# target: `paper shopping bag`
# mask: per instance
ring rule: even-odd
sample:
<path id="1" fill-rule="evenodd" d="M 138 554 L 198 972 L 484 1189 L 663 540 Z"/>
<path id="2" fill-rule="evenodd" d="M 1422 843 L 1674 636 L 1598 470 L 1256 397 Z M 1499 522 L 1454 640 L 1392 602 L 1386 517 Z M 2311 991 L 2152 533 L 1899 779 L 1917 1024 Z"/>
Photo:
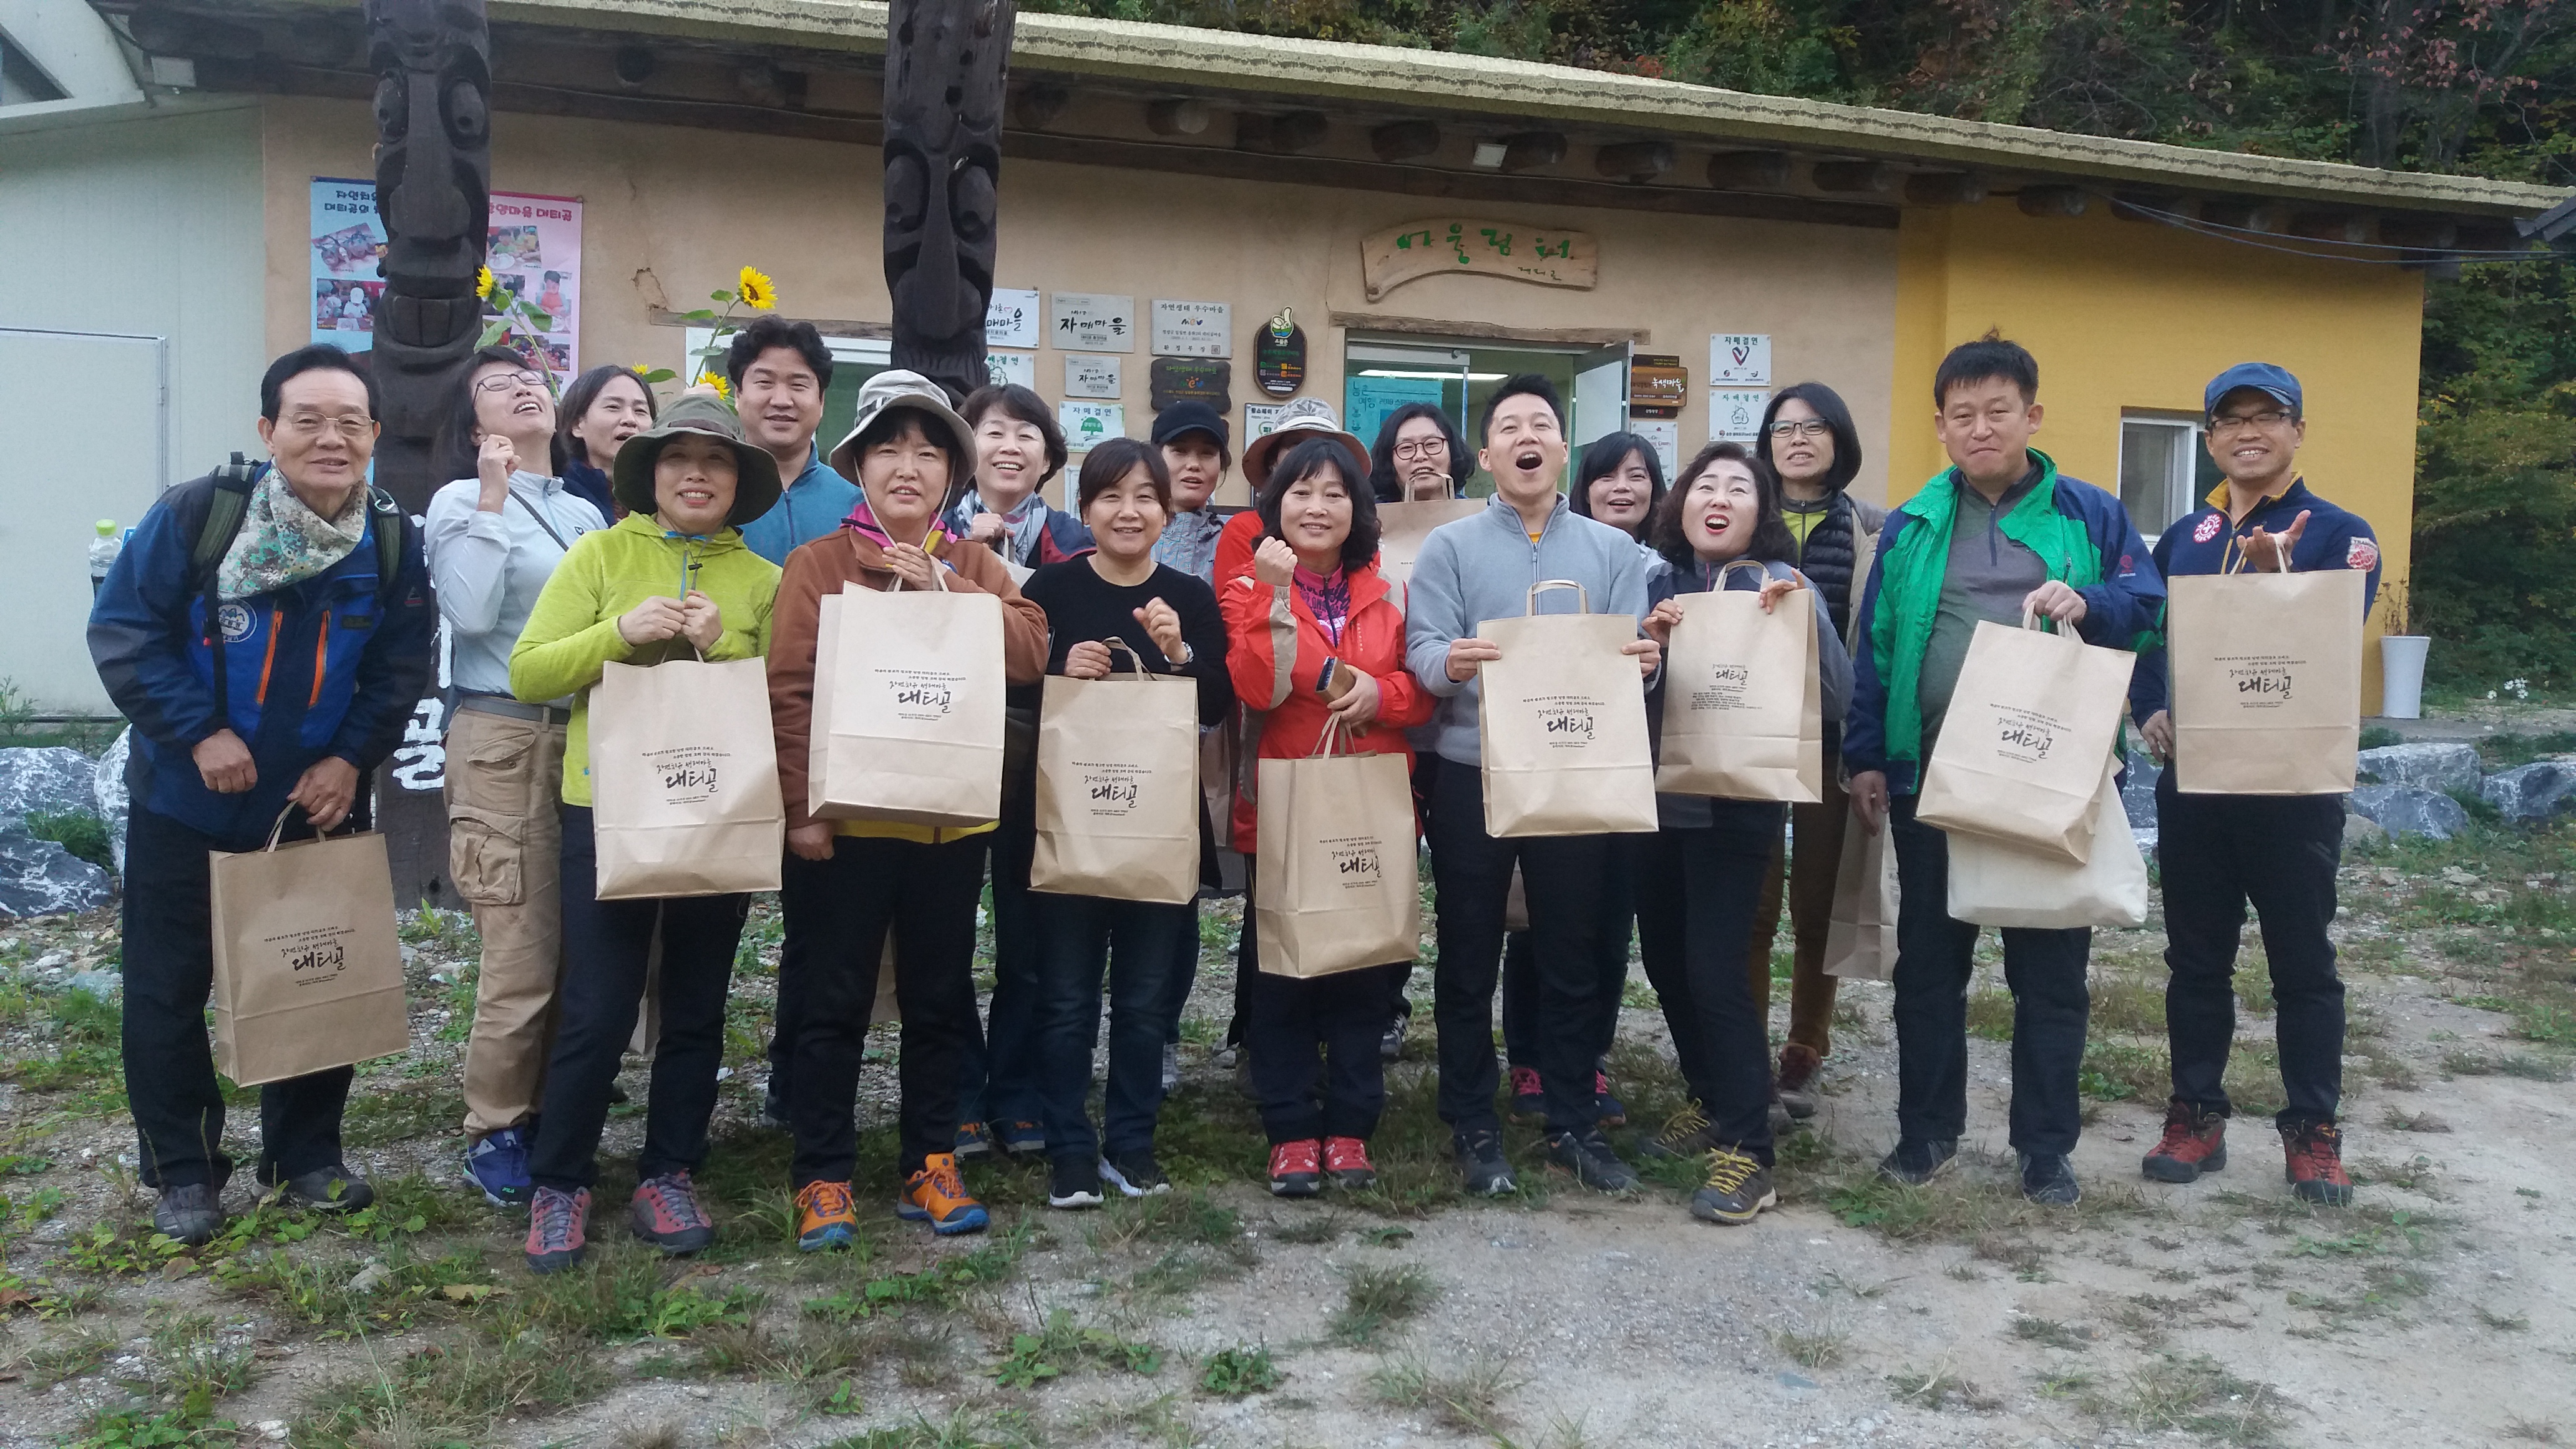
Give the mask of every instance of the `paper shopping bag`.
<path id="1" fill-rule="evenodd" d="M 274 828 L 265 849 L 239 853 L 210 852 L 214 1049 L 217 1070 L 242 1087 L 277 1081 L 403 1052 L 409 1045 L 403 976 L 385 837 L 368 831 L 278 846 Z"/>
<path id="2" fill-rule="evenodd" d="M 1378 571 L 1393 586 L 1405 585 L 1430 531 L 1441 525 L 1482 512 L 1488 504 L 1482 499 L 1434 499 L 1414 502 L 1381 503 L 1377 507 L 1380 530 Z"/>
<path id="3" fill-rule="evenodd" d="M 2177 790 L 2190 793 L 2293 795 L 2348 793 L 2354 787 L 2357 761 L 2366 573 L 2348 567 L 2287 573 L 2257 572 L 2186 576 L 2168 580 L 2168 652 Z"/>
<path id="4" fill-rule="evenodd" d="M 1888 829 L 1870 832 L 1855 809 L 1846 821 L 1823 961 L 1824 974 L 1860 979 L 1891 980 L 1898 952 L 1899 877 Z"/>
<path id="5" fill-rule="evenodd" d="M 976 826 L 999 818 L 1005 744 L 1004 606 L 996 595 L 948 590 L 939 589 L 876 591 L 854 583 L 825 601 L 818 626 L 814 720 L 809 736 L 809 814 L 816 819 L 866 818 L 936 826 Z"/>
<path id="6" fill-rule="evenodd" d="M 2084 863 L 1966 835 L 1949 836 L 1947 912 L 1952 918 L 1982 925 L 2051 929 L 2142 925 L 2147 915 L 2149 884 L 2145 863 L 2128 823 L 2116 784 L 2116 768 L 2105 768 L 2094 805 L 2092 850 Z"/>
<path id="7" fill-rule="evenodd" d="M 2104 762 L 2112 755 L 2135 658 L 2129 652 L 2093 646 L 2073 636 L 2040 632 L 2027 613 L 2022 628 L 1978 622 L 1924 776 L 1917 817 L 1924 824 L 2031 849 L 2081 864 L 2090 850 L 2097 788 Z"/>
<path id="8" fill-rule="evenodd" d="M 1766 613 L 1756 592 L 1722 588 L 1713 591 L 1675 596 L 1683 617 L 1672 631 L 1664 665 L 1663 727 L 1654 783 L 1659 791 L 1754 801 L 1821 802 L 1823 775 L 1822 724 L 1815 614 L 1811 593 L 1792 590 Z"/>
<path id="9" fill-rule="evenodd" d="M 764 662 L 757 658 L 719 662 L 677 658 L 647 667 L 609 663 L 591 696 L 588 720 L 598 899 L 666 898 L 776 890 L 782 875 L 784 819 Z"/>
<path id="10" fill-rule="evenodd" d="M 1037 745 L 1034 853 L 1029 885 L 1033 890 L 1146 902 L 1183 903 L 1196 898 L 1200 869 L 1197 685 L 1191 678 L 1149 675 L 1123 641 L 1109 641 L 1135 667 L 1092 682 L 1051 674 L 1044 682 Z"/>
<path id="11" fill-rule="evenodd" d="M 1258 761 L 1254 906 L 1261 972 L 1301 978 L 1414 959 L 1421 927 L 1415 823 L 1408 775 L 1403 755 L 1329 753 L 1341 744 L 1338 726 L 1329 724 L 1314 756 Z"/>
<path id="12" fill-rule="evenodd" d="M 1480 622 L 1477 636 L 1497 645 L 1502 656 L 1479 667 L 1479 723 L 1486 830 L 1495 837 L 1651 832 L 1657 828 L 1654 770 L 1637 659 L 1619 651 L 1638 636 L 1635 620 L 1624 614 L 1592 615 L 1580 585 L 1553 579 L 1530 589 L 1530 615 Z M 1540 593 L 1573 588 L 1587 612 L 1542 615 L 1534 611 Z"/>

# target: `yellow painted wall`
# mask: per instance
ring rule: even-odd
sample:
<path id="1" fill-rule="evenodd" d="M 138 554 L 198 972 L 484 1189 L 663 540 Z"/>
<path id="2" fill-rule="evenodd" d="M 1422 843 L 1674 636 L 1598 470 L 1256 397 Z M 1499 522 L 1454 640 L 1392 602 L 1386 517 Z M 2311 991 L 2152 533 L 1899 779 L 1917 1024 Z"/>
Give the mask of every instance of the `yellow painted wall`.
<path id="1" fill-rule="evenodd" d="M 2235 362 L 2277 362 L 2301 378 L 2309 427 L 2299 466 L 2313 490 L 2369 519 L 2381 541 L 2387 582 L 2405 578 L 2409 566 L 2422 296 L 2420 272 L 2294 256 L 2109 216 L 2100 205 L 2082 218 L 2029 218 L 2008 198 L 1974 208 L 1905 211 L 1898 246 L 1890 489 L 1901 500 L 1948 464 L 1932 431 L 1931 380 L 1945 350 L 1995 327 L 2038 359 L 2045 420 L 2036 442 L 2068 473 L 2116 492 L 2122 409 L 2197 413 L 2207 379 Z M 2366 649 L 2365 710 L 2377 707 L 2376 645 Z"/>

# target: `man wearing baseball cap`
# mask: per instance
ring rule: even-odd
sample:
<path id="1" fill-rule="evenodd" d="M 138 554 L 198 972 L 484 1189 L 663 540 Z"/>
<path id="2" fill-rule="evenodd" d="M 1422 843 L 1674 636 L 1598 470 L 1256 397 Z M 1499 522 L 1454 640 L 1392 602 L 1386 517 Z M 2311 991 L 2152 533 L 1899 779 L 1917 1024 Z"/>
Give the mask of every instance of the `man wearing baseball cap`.
<path id="1" fill-rule="evenodd" d="M 2246 906 L 2258 914 L 2275 999 L 2278 1051 L 2287 1104 L 2276 1117 L 2295 1194 L 2310 1202 L 2339 1206 L 2352 1200 L 2336 1123 L 2345 1022 L 2344 999 L 2327 928 L 2337 910 L 2335 883 L 2346 806 L 2342 795 L 2268 796 L 2181 793 L 2169 763 L 2156 787 L 2170 977 L 2167 1008 L 2173 1087 L 2163 1138 L 2141 1164 L 2147 1178 L 2184 1184 L 2225 1167 L 2224 1129 L 2232 1108 L 2221 1082 L 2235 1028 L 2234 968 Z M 2247 361 L 2222 371 L 2205 388 L 2206 446 L 2225 480 L 2198 509 L 2164 530 L 2151 554 L 2164 577 L 2254 569 L 2352 568 L 2366 571 L 2365 615 L 2379 583 L 2379 548 L 2368 522 L 2312 493 L 2294 466 L 2305 432 L 2302 389 L 2296 377 L 2277 365 Z M 2165 650 L 2142 654 L 2132 689 L 2133 710 L 2149 747 L 2161 762 L 2174 755 Z"/>

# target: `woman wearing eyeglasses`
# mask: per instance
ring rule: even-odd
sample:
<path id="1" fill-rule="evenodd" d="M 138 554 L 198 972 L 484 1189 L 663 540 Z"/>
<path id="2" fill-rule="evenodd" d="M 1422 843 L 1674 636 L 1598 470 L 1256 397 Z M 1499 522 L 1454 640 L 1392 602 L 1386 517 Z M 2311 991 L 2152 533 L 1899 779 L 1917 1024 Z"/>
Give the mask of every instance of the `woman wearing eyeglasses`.
<path id="1" fill-rule="evenodd" d="M 426 552 L 441 614 L 449 627 L 457 702 L 447 733 L 445 783 L 452 883 L 473 914 L 484 947 L 464 1073 L 466 1178 L 495 1206 L 524 1204 L 529 1194 L 528 1129 L 540 1101 L 561 963 L 558 806 L 570 698 L 523 704 L 510 692 L 509 655 L 549 578 L 577 538 L 607 525 L 597 507 L 566 490 L 558 463 L 555 404 L 546 379 L 506 347 L 478 351 L 450 404 L 446 444 L 457 479 L 435 493 L 426 512 Z"/>
<path id="2" fill-rule="evenodd" d="M 1766 411 L 1757 443 L 1757 456 L 1775 473 L 1782 488 L 1782 521 L 1794 547 L 1787 559 L 1819 590 L 1830 618 L 1849 637 L 1886 510 L 1847 495 L 1863 458 L 1850 410 L 1838 394 L 1820 382 L 1802 382 L 1777 392 Z M 1822 802 L 1791 807 L 1793 853 L 1775 841 L 1769 873 L 1759 891 L 1749 971 L 1757 1006 L 1768 1016 L 1771 948 L 1778 924 L 1783 876 L 1787 878 L 1794 947 L 1790 1023 L 1775 1077 L 1776 1110 L 1804 1119 L 1816 1109 L 1811 1086 L 1826 1054 L 1838 979 L 1823 972 L 1823 956 L 1849 805 L 1840 783 L 1839 726 L 1826 724 Z"/>

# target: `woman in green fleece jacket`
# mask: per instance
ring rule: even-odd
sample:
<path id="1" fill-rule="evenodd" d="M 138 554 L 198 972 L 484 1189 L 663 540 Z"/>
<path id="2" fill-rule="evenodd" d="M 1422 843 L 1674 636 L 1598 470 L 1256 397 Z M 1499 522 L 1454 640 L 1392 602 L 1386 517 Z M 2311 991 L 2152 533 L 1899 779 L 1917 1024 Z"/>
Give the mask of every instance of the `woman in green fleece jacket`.
<path id="1" fill-rule="evenodd" d="M 526 1254 L 534 1271 L 551 1272 L 581 1260 L 597 1148 L 613 1080 L 644 991 L 648 950 L 659 928 L 663 1014 L 630 1218 L 636 1235 L 672 1254 L 696 1251 L 714 1234 L 690 1180 L 704 1158 L 721 1057 L 725 998 L 749 899 L 743 894 L 652 900 L 597 900 L 588 743 L 590 692 L 609 662 L 650 665 L 671 657 L 735 660 L 765 657 L 780 570 L 744 546 L 737 525 L 763 515 L 780 496 L 776 465 L 764 450 L 744 444 L 734 411 L 715 397 L 691 394 L 620 448 L 613 472 L 616 497 L 630 512 L 614 526 L 579 538 L 546 584 L 510 657 L 511 688 L 523 701 L 573 697 L 563 776 L 562 877 L 564 976 L 530 1175 L 535 1186 Z"/>

